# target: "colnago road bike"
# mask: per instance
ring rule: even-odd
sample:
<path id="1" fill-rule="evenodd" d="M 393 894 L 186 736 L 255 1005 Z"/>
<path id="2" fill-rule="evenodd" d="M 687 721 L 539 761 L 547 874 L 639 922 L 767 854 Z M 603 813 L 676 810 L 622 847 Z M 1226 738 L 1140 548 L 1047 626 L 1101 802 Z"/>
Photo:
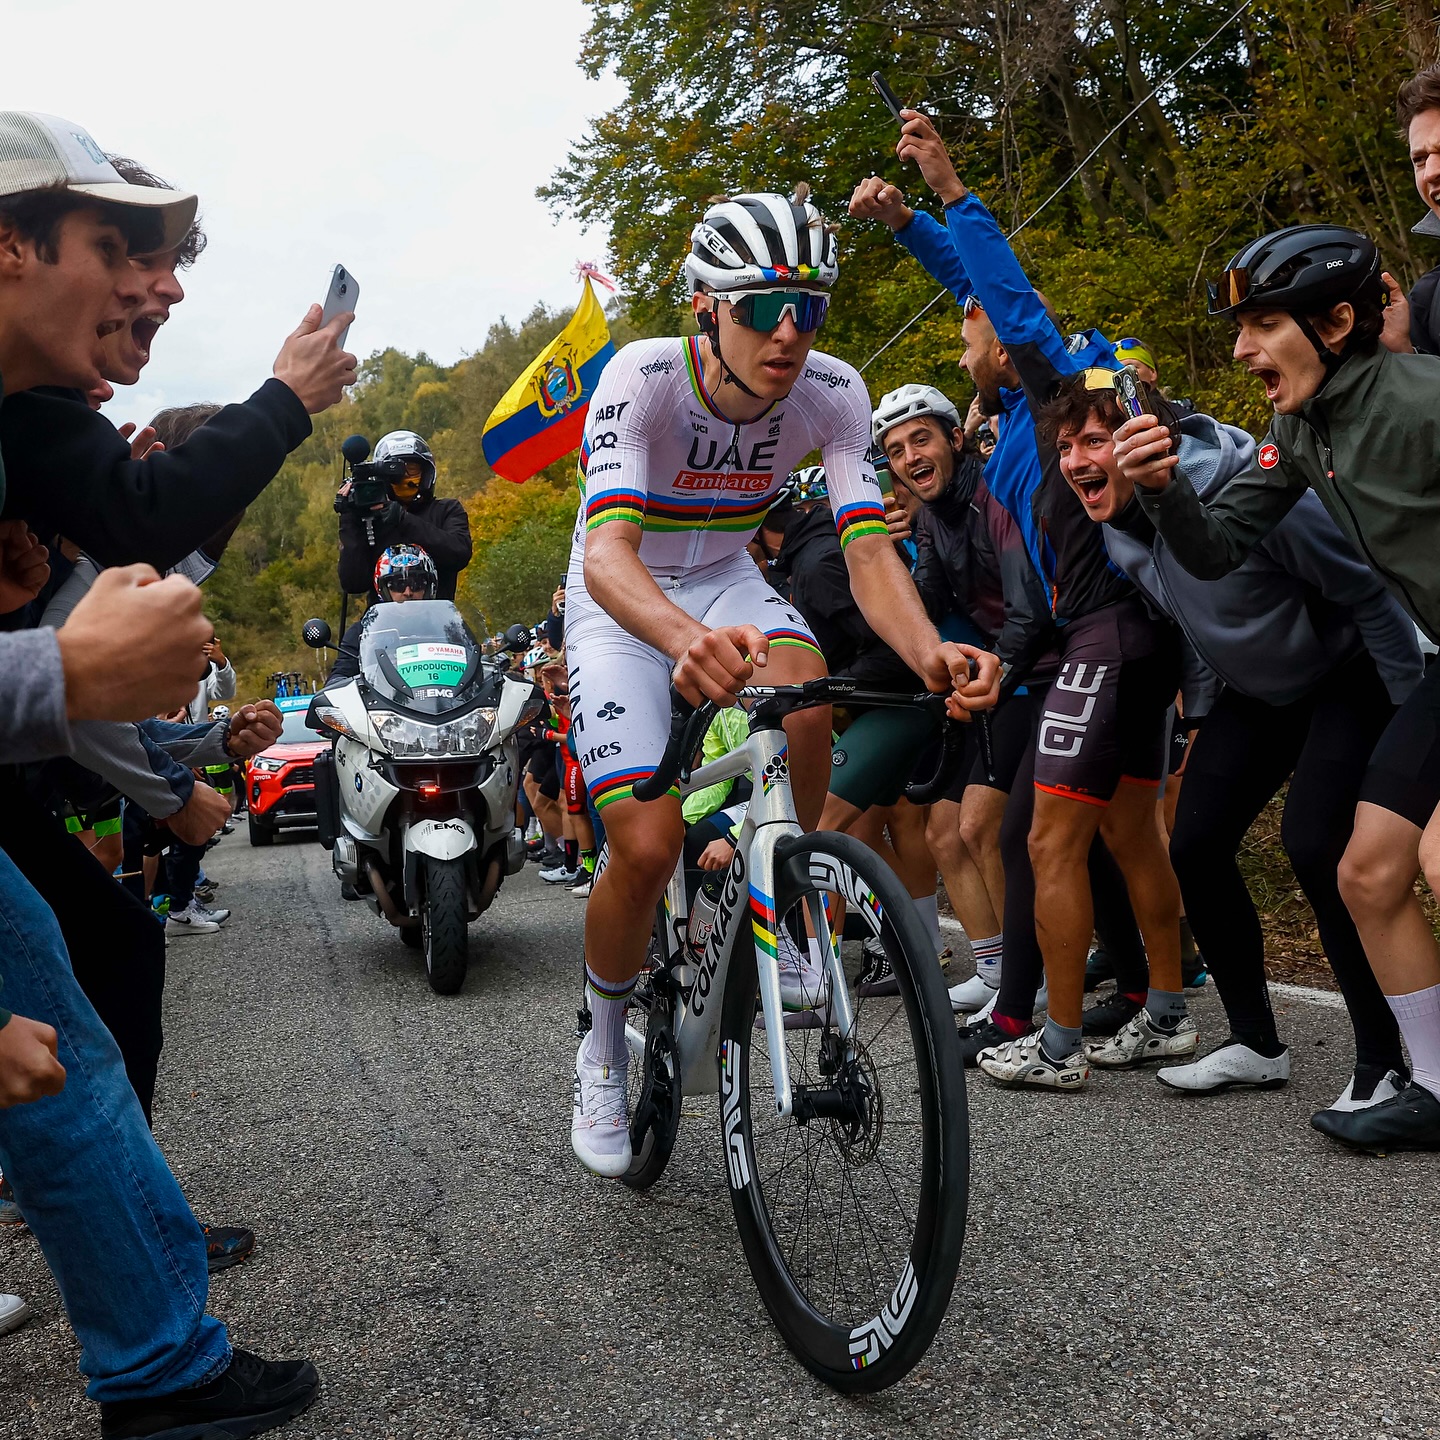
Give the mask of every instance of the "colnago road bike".
<path id="1" fill-rule="evenodd" d="M 681 1117 L 682 1095 L 718 1094 L 729 1187 L 742 1244 L 761 1297 L 789 1347 L 812 1373 L 842 1391 L 876 1391 L 898 1381 L 921 1359 L 943 1320 L 957 1274 L 966 1220 L 969 1151 L 966 1100 L 954 1021 L 934 948 L 902 884 L 872 850 L 846 834 L 801 831 L 792 805 L 783 719 L 799 709 L 834 703 L 928 706 L 943 724 L 942 758 L 934 779 L 908 793 L 922 804 L 948 784 L 962 748 L 958 725 L 944 719 L 944 697 L 862 693 L 851 680 L 827 677 L 795 686 L 746 688 L 739 699 L 751 707 L 746 745 L 691 774 L 688 769 L 716 709 L 693 708 L 673 692 L 671 738 L 659 768 L 635 788 L 637 799 L 655 799 L 679 781 L 684 792 L 749 773 L 754 787 L 710 931 L 701 948 L 691 947 L 684 870 L 679 865 L 657 913 L 649 966 L 637 986 L 627 1021 L 633 1164 L 623 1181 L 637 1190 L 654 1184 L 668 1163 Z M 777 950 L 788 941 L 804 953 L 813 935 L 826 970 L 820 1005 L 788 1016 L 782 1010 Z M 860 938 L 878 940 L 894 974 L 888 983 L 865 983 Z"/>

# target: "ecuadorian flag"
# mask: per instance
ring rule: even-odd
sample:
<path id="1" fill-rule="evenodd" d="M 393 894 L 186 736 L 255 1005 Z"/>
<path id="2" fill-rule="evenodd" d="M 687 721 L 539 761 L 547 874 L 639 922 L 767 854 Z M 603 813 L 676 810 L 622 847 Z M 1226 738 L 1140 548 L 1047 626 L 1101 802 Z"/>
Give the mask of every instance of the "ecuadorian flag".
<path id="1" fill-rule="evenodd" d="M 591 277 L 585 274 L 581 302 L 563 331 L 513 384 L 489 417 L 481 439 L 485 458 L 496 474 L 517 484 L 526 481 L 550 463 L 580 447 L 589 401 L 604 367 L 615 352 L 602 308 L 595 296 Z"/>

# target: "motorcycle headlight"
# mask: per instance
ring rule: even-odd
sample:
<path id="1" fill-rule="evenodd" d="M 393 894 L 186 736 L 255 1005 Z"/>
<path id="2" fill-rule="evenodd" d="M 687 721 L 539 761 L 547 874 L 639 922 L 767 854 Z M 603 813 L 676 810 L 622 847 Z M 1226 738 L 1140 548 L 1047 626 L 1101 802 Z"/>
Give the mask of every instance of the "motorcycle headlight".
<path id="1" fill-rule="evenodd" d="M 431 724 L 415 720 L 392 711 L 371 711 L 370 718 L 372 727 L 393 758 L 437 758 L 478 756 L 483 752 L 493 733 L 496 711 L 492 708 L 479 708 L 455 720 Z"/>

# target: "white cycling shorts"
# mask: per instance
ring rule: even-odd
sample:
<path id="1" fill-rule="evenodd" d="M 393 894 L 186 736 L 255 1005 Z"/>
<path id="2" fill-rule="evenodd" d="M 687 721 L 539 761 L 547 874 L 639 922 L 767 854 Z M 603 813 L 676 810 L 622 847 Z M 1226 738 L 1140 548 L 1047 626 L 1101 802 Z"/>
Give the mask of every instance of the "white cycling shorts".
<path id="1" fill-rule="evenodd" d="M 580 563 L 570 569 L 566 591 L 565 644 L 573 721 L 580 764 L 590 797 L 598 810 L 630 794 L 634 784 L 654 771 L 664 753 L 670 728 L 670 686 L 674 660 L 627 632 L 586 593 Z M 770 637 L 772 647 L 796 646 L 820 652 L 801 614 L 768 584 L 747 552 L 676 576 L 653 575 L 667 599 L 709 628 L 751 624 Z"/>

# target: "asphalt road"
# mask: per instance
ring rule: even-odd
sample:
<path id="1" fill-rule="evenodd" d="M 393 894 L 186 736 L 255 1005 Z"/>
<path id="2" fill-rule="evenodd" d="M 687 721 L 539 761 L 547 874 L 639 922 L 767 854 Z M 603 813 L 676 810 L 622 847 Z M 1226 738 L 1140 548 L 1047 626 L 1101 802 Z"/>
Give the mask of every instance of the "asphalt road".
<path id="1" fill-rule="evenodd" d="M 1296 1076 L 1282 1093 L 1185 1101 L 1141 1073 L 1102 1076 L 1084 1096 L 1057 1097 L 1002 1093 L 972 1074 L 973 1181 L 967 1254 L 949 1318 L 925 1362 L 894 1390 L 858 1401 L 828 1392 L 791 1361 L 758 1300 L 735 1237 L 712 1101 L 693 1103 L 668 1173 L 646 1197 L 581 1173 L 569 1152 L 568 1125 L 582 903 L 541 886 L 533 867 L 511 881 L 472 932 L 472 971 L 461 996 L 431 995 L 415 955 L 361 905 L 342 903 L 321 848 L 294 838 L 251 851 L 241 829 L 209 858 L 234 917 L 223 934 L 171 945 L 158 1136 L 202 1220 L 251 1225 L 261 1238 L 253 1260 L 214 1279 L 210 1301 L 239 1343 L 271 1355 L 309 1355 L 324 1374 L 325 1395 L 286 1437 L 707 1436 L 1225 1437 L 1229 1440 L 1440 1435 L 1440 1365 L 1435 1352 L 1438 1164 L 1430 1157 L 1360 1158 L 1335 1152 L 1306 1122 L 1344 1086 L 1349 1055 L 1343 1013 L 1281 1000 Z M 39 1318 L 0 1343 L 0 1435 L 51 1440 L 99 1433 L 76 1371 L 78 1351 L 33 1238 L 0 1232 L 0 1288 L 26 1293 Z M 1197 1006 L 1204 1035 L 1220 1038 L 1219 1007 L 1207 996 Z"/>

